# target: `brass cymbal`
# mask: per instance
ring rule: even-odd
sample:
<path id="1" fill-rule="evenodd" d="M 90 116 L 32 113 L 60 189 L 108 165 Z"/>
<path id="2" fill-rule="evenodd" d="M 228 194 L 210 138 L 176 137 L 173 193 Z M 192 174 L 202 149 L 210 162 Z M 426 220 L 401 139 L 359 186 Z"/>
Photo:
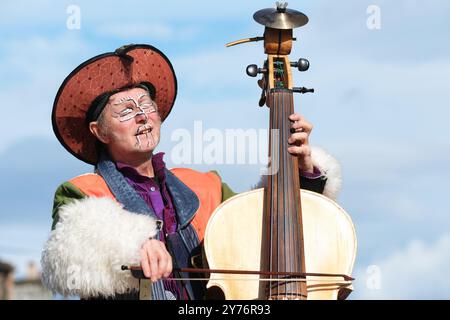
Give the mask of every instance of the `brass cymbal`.
<path id="1" fill-rule="evenodd" d="M 304 14 L 296 10 L 284 8 L 279 6 L 276 8 L 269 8 L 260 10 L 256 12 L 253 16 L 254 20 L 259 23 L 267 27 L 278 29 L 292 29 L 306 25 L 309 21 L 308 17 Z"/>

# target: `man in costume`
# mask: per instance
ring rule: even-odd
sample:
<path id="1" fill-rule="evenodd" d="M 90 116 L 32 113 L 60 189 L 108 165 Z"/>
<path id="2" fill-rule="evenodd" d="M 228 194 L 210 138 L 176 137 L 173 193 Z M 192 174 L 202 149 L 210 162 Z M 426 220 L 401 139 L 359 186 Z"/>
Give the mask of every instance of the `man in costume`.
<path id="1" fill-rule="evenodd" d="M 162 153 L 153 153 L 159 142 L 161 124 L 171 111 L 177 92 L 176 76 L 169 60 L 161 51 L 149 45 L 128 45 L 90 59 L 79 66 L 65 79 L 56 96 L 52 114 L 53 129 L 59 141 L 75 157 L 96 167 L 94 172 L 78 176 L 60 185 L 55 192 L 52 231 L 42 253 L 43 282 L 51 291 L 66 295 L 77 295 L 83 298 L 133 299 L 138 297 L 138 281 L 127 271 L 121 270 L 122 265 L 140 265 L 145 275 L 154 282 L 154 299 L 202 299 L 205 293 L 204 282 L 170 280 L 177 277 L 187 278 L 187 274 L 176 274 L 172 268 L 192 267 L 201 255 L 201 246 L 208 219 L 219 204 L 235 194 L 222 180 L 216 172 L 204 173 L 185 168 L 166 169 Z M 340 186 L 339 164 L 320 148 L 310 148 L 308 140 L 312 127 L 302 116 L 291 115 L 293 132 L 287 143 L 292 144 L 288 151 L 299 158 L 302 187 L 335 198 Z"/>

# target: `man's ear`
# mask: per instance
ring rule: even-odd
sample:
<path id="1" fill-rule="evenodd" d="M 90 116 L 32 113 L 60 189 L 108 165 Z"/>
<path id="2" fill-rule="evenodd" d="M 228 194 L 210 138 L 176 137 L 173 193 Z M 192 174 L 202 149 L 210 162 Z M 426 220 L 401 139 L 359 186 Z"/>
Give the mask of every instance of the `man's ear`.
<path id="1" fill-rule="evenodd" d="M 89 123 L 89 128 L 92 134 L 101 142 L 105 144 L 107 144 L 109 141 L 108 137 L 106 136 L 100 128 L 97 121 L 94 121 Z"/>

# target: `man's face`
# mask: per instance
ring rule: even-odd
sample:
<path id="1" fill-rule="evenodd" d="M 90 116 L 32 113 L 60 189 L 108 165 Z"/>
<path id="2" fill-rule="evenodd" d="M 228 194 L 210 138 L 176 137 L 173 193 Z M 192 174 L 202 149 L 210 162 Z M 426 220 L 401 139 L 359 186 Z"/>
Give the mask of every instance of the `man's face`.
<path id="1" fill-rule="evenodd" d="M 99 139 L 107 145 L 110 152 L 114 155 L 119 155 L 122 157 L 131 156 L 136 153 L 148 153 L 153 151 L 159 143 L 160 135 L 161 120 L 155 102 L 152 101 L 147 91 L 141 88 L 135 88 L 117 93 L 111 96 L 107 105 L 103 111 L 102 117 L 106 126 Z"/>

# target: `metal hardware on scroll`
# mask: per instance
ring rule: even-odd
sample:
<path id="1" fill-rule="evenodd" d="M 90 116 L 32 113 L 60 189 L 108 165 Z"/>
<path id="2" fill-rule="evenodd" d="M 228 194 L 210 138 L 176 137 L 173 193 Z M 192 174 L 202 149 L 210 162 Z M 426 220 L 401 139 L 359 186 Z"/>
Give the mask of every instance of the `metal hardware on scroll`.
<path id="1" fill-rule="evenodd" d="M 275 55 L 287 55 L 291 52 L 292 41 L 296 40 L 293 36 L 293 29 L 306 25 L 309 20 L 306 15 L 298 11 L 287 8 L 288 2 L 276 2 L 276 8 L 263 9 L 256 12 L 253 17 L 255 21 L 265 26 L 264 36 L 244 39 L 228 43 L 226 46 L 228 47 L 244 43 L 264 40 L 265 53 Z M 266 104 L 268 95 L 267 80 L 267 60 L 264 67 L 260 68 L 255 64 L 248 65 L 246 69 L 247 76 L 254 77 L 261 73 L 262 77 L 258 82 L 262 90 L 259 105 L 261 107 Z M 297 68 L 301 72 L 307 71 L 311 65 L 306 58 L 301 58 L 297 61 L 290 63 L 291 67 Z M 303 87 L 292 88 L 292 92 L 297 93 L 313 93 L 315 89 L 310 89 Z M 274 40 L 278 44 L 275 51 L 273 44 Z"/>
<path id="2" fill-rule="evenodd" d="M 263 9 L 256 12 L 253 16 L 254 20 L 259 23 L 266 27 L 275 29 L 286 30 L 292 29 L 306 25 L 309 21 L 308 17 L 304 14 L 298 11 L 286 8 L 288 3 L 284 3 L 276 2 L 276 9 L 274 8 Z M 265 37 L 258 36 L 258 37 L 247 38 L 231 42 L 226 44 L 226 47 L 229 47 L 244 43 L 262 41 L 260 40 L 265 40 Z M 296 38 L 292 38 L 292 41 L 296 41 Z"/>
<path id="3" fill-rule="evenodd" d="M 254 20 L 259 23 L 267 27 L 276 29 L 280 29 L 285 30 L 292 29 L 303 26 L 307 24 L 309 20 L 307 16 L 301 12 L 294 10 L 286 8 L 289 3 L 283 3 L 277 2 L 276 5 L 277 5 L 276 9 L 272 8 L 264 9 L 257 11 L 253 16 Z"/>

